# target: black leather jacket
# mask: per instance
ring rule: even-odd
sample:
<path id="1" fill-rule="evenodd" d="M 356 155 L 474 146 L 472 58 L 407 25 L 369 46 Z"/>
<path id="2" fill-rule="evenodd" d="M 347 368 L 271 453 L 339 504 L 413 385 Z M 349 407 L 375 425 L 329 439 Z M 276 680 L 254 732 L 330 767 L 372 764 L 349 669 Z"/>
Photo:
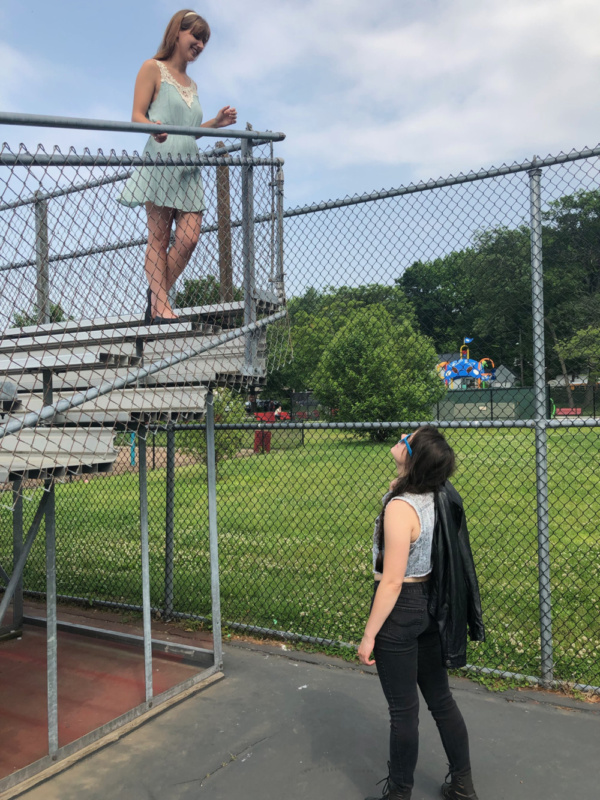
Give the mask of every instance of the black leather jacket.
<path id="1" fill-rule="evenodd" d="M 448 481 L 435 495 L 435 523 L 432 550 L 432 581 L 429 605 L 429 611 L 438 623 L 442 644 L 442 652 L 445 667 L 456 668 L 466 665 L 467 628 L 472 641 L 485 641 L 485 636 L 478 583 L 473 560 L 462 500 L 455 488 Z"/>

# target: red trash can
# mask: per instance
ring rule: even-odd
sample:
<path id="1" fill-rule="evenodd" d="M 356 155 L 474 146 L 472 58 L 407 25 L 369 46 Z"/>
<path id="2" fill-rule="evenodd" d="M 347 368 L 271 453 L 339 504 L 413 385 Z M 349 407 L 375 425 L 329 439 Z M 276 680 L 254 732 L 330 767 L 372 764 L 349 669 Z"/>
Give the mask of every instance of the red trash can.
<path id="1" fill-rule="evenodd" d="M 270 453 L 271 445 L 271 431 L 261 430 L 255 430 L 254 443 L 254 453 Z"/>

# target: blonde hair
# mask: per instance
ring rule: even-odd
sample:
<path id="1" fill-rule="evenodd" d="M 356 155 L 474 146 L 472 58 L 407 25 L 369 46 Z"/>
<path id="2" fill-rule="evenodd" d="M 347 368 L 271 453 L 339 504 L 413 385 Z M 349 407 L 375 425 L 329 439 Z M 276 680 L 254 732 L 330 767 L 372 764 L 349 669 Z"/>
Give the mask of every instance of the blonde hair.
<path id="1" fill-rule="evenodd" d="M 211 33 L 210 28 L 206 20 L 198 14 L 188 9 L 184 9 L 173 15 L 167 26 L 160 46 L 157 53 L 153 58 L 156 60 L 163 61 L 169 59 L 172 55 L 174 51 L 178 35 L 180 31 L 190 31 L 193 35 L 198 36 L 205 45 L 208 41 Z"/>

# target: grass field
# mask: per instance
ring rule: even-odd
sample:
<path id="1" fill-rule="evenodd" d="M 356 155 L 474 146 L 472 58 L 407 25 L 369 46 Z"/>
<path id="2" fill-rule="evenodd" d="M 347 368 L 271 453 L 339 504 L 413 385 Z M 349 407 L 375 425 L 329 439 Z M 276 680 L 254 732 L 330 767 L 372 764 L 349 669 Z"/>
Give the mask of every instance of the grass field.
<path id="1" fill-rule="evenodd" d="M 306 431 L 304 446 L 228 460 L 219 464 L 218 505 L 223 619 L 356 643 L 360 638 L 371 599 L 371 526 L 393 471 L 388 445 L 375 444 L 341 431 Z M 539 641 L 534 433 L 525 429 L 448 431 L 448 436 L 457 453 L 460 465 L 454 482 L 464 498 L 481 587 L 488 638 L 486 643 L 471 646 L 470 663 L 534 675 L 539 675 Z M 557 678 L 600 686 L 600 469 L 600 431 L 567 429 L 548 433 L 554 653 Z M 123 474 L 57 486 L 58 592 L 63 594 L 141 603 L 137 474 Z M 201 614 L 210 613 L 206 485 L 206 470 L 201 464 L 176 470 L 176 610 Z M 163 605 L 165 469 L 149 472 L 150 557 L 153 605 Z M 44 590 L 43 541 L 37 541 L 26 574 L 26 588 Z M 11 552 L 11 512 L 2 508 L 0 540 L 3 555 Z M 26 520 L 32 518 L 35 503 L 26 503 Z"/>

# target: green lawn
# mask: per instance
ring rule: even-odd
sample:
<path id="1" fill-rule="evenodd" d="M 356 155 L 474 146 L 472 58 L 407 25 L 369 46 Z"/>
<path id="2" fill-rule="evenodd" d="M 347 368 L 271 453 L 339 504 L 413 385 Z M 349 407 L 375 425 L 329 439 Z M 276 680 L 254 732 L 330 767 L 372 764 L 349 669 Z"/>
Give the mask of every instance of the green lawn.
<path id="1" fill-rule="evenodd" d="M 372 523 L 393 472 L 388 445 L 374 444 L 341 431 L 306 431 L 305 446 L 225 461 L 219 465 L 218 501 L 223 619 L 346 641 L 359 641 L 370 602 Z M 471 648 L 470 663 L 539 675 L 539 643 L 534 433 L 524 429 L 451 431 L 447 434 L 458 455 L 459 467 L 454 483 L 464 497 L 482 592 L 489 641 Z M 548 434 L 553 611 L 556 677 L 600 686 L 599 472 L 600 436 L 596 430 L 566 429 Z M 138 482 L 135 473 L 63 484 L 57 487 L 58 591 L 65 594 L 140 603 Z M 196 465 L 178 468 L 176 484 L 176 610 L 202 614 L 210 612 L 206 486 L 206 468 Z M 150 554 L 153 605 L 163 605 L 165 470 L 149 472 Z M 26 572 L 26 588 L 44 590 L 43 542 L 38 541 Z M 11 513 L 0 509 L 2 553 L 10 552 Z M 25 503 L 27 519 L 33 516 L 35 503 Z"/>

